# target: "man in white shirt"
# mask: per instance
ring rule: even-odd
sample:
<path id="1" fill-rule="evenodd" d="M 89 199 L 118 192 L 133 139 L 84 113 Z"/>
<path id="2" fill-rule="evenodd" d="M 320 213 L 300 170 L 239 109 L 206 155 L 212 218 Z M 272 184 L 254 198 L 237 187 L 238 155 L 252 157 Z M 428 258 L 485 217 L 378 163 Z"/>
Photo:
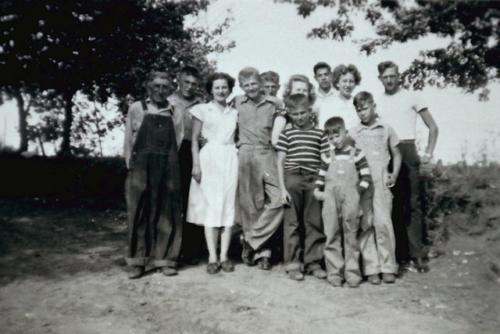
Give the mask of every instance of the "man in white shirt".
<path id="1" fill-rule="evenodd" d="M 400 76 L 398 67 L 392 60 L 378 64 L 379 78 L 385 89 L 384 93 L 377 99 L 377 111 L 382 120 L 394 128 L 400 140 L 399 146 L 403 159 L 400 173 L 396 185 L 393 189 L 394 198 L 393 213 L 393 220 L 396 238 L 396 255 L 399 263 L 408 263 L 407 269 L 422 272 L 428 272 L 424 247 L 424 235 L 423 194 L 419 175 L 420 164 L 429 164 L 432 158 L 438 136 L 438 128 L 430 112 L 417 93 L 404 90 L 400 85 Z M 427 127 L 429 131 L 427 143 L 424 154 L 419 157 L 415 143 L 417 115 L 419 116 Z"/>
<path id="2" fill-rule="evenodd" d="M 337 97 L 336 91 L 332 84 L 332 71 L 330 65 L 325 62 L 319 62 L 313 67 L 314 77 L 318 84 L 318 90 L 316 95 L 316 99 L 315 106 L 317 106 L 318 118 L 318 126 L 320 129 L 324 129 L 324 124 L 330 115 L 329 110 L 333 110 Z"/>

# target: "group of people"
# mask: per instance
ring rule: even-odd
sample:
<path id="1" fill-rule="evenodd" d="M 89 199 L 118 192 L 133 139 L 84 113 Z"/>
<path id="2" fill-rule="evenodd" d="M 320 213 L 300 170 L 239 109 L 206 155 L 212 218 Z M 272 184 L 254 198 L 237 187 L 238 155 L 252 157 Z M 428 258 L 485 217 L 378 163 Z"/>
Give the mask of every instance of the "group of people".
<path id="1" fill-rule="evenodd" d="M 395 283 L 400 267 L 419 272 L 428 271 L 426 252 L 422 190 L 419 179 L 420 163 L 430 163 L 437 140 L 438 128 L 431 114 L 415 92 L 404 90 L 401 86 L 398 66 L 389 60 L 378 65 L 379 78 L 386 90 L 376 98 L 368 91 L 353 94 L 362 77 L 354 65 L 338 65 L 333 69 L 325 62 L 316 63 L 313 70 L 318 86 L 317 92 L 307 76 L 298 74 L 290 77 L 285 86 L 282 100 L 276 97 L 280 87 L 280 76 L 274 71 L 260 73 L 255 68 L 245 67 L 238 74 L 238 83 L 245 94 L 228 100 L 236 80 L 226 73 L 216 73 L 207 78 L 205 88 L 210 101 L 205 104 L 197 92 L 201 79 L 198 69 L 187 66 L 180 71 L 177 80 L 178 89 L 168 97 L 169 78 L 166 72 L 152 72 L 147 82 L 148 99 L 132 103 L 127 114 L 124 155 L 128 169 L 126 188 L 129 229 L 129 246 L 127 263 L 130 267 L 129 278 L 140 278 L 150 263 L 167 276 L 176 275 L 179 256 L 187 260 L 199 259 L 203 232 L 208 252 L 207 273 L 234 272 L 234 263 L 228 256 L 235 222 L 241 226 L 242 262 L 268 271 L 271 267 L 271 253 L 277 249 L 272 241 L 279 228 L 283 225 L 283 262 L 289 278 L 300 282 L 307 275 L 326 280 L 330 285 L 357 287 L 365 277 L 370 284 Z M 429 128 L 426 150 L 420 157 L 415 144 L 417 117 Z"/>

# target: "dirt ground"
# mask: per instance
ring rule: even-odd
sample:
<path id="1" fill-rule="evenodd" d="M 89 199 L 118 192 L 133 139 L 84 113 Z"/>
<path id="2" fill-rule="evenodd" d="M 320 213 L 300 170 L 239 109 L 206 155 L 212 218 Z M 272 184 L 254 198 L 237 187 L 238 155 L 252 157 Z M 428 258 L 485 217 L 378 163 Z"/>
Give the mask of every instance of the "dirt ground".
<path id="1" fill-rule="evenodd" d="M 167 278 L 158 273 L 151 273 L 138 280 L 126 279 L 123 256 L 125 251 L 126 235 L 125 214 L 119 210 L 105 210 L 47 208 L 40 204 L 0 201 L 0 333 L 121 333 L 326 333 L 500 333 L 500 276 L 499 258 L 500 230 L 480 236 L 452 234 L 449 242 L 441 250 L 443 254 L 431 261 L 431 271 L 427 274 L 408 273 L 393 285 L 373 286 L 365 283 L 358 289 L 329 287 L 326 282 L 309 277 L 302 283 L 287 279 L 283 267 L 277 264 L 269 273 L 237 264 L 235 273 L 206 274 L 204 264 L 182 268 L 178 276 Z"/>

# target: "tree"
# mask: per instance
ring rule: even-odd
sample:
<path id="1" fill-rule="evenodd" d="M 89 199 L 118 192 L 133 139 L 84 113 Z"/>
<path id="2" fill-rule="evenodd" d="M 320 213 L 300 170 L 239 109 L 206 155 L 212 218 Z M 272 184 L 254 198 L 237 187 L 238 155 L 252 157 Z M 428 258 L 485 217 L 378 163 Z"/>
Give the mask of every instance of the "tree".
<path id="1" fill-rule="evenodd" d="M 337 17 L 310 32 L 307 37 L 340 40 L 350 37 L 355 28 L 351 15 L 363 15 L 373 26 L 377 37 L 360 41 L 360 49 L 369 56 L 380 47 L 385 48 L 396 42 L 404 43 L 431 35 L 435 35 L 443 38 L 448 42 L 447 47 L 422 51 L 419 56 L 403 74 L 404 80 L 418 89 L 427 84 L 440 86 L 453 85 L 471 92 L 482 89 L 481 98 L 487 92 L 486 85 L 490 82 L 500 80 L 500 47 L 499 43 L 500 23 L 500 0 L 419 0 L 411 1 L 381 0 L 377 1 L 359 0 L 284 0 L 280 1 L 296 3 L 299 15 L 306 17 L 319 7 L 331 7 L 337 9 Z"/>
<path id="2" fill-rule="evenodd" d="M 23 90 L 36 93 L 48 91 L 63 104 L 64 115 L 62 124 L 60 153 L 66 155 L 71 153 L 71 134 L 74 117 L 74 99 L 77 92 L 85 93 L 92 101 L 104 102 L 113 97 L 123 98 L 129 94 L 137 95 L 147 72 L 154 68 L 174 70 L 186 62 L 201 64 L 206 68 L 211 69 L 205 57 L 211 46 L 204 46 L 196 38 L 200 31 L 195 29 L 189 29 L 184 26 L 184 16 L 195 15 L 208 6 L 208 1 L 191 0 L 175 2 L 163 0 L 19 0 L 7 0 L 0 3 L 0 64 L 0 87 L 12 95 Z"/>

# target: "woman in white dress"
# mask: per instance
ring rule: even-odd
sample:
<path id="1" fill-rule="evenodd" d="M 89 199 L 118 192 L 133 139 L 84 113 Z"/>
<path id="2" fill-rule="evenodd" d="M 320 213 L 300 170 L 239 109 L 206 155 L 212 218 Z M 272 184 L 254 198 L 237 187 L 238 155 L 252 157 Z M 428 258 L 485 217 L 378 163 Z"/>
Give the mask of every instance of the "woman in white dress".
<path id="1" fill-rule="evenodd" d="M 231 238 L 231 228 L 234 222 L 235 210 L 235 201 L 238 172 L 238 163 L 237 150 L 235 144 L 235 134 L 237 123 L 237 110 L 227 105 L 226 101 L 234 86 L 235 80 L 226 73 L 215 73 L 208 79 L 206 87 L 212 98 L 211 102 L 194 106 L 190 111 L 193 117 L 192 144 L 193 168 L 188 202 L 187 221 L 199 225 L 203 225 L 209 256 L 207 270 L 208 274 L 215 274 L 221 269 L 227 272 L 234 271 L 234 265 L 227 256 Z M 207 140 L 203 148 L 199 149 L 199 139 L 200 135 Z M 219 235 L 221 240 L 220 245 L 220 258 L 217 253 Z"/>

